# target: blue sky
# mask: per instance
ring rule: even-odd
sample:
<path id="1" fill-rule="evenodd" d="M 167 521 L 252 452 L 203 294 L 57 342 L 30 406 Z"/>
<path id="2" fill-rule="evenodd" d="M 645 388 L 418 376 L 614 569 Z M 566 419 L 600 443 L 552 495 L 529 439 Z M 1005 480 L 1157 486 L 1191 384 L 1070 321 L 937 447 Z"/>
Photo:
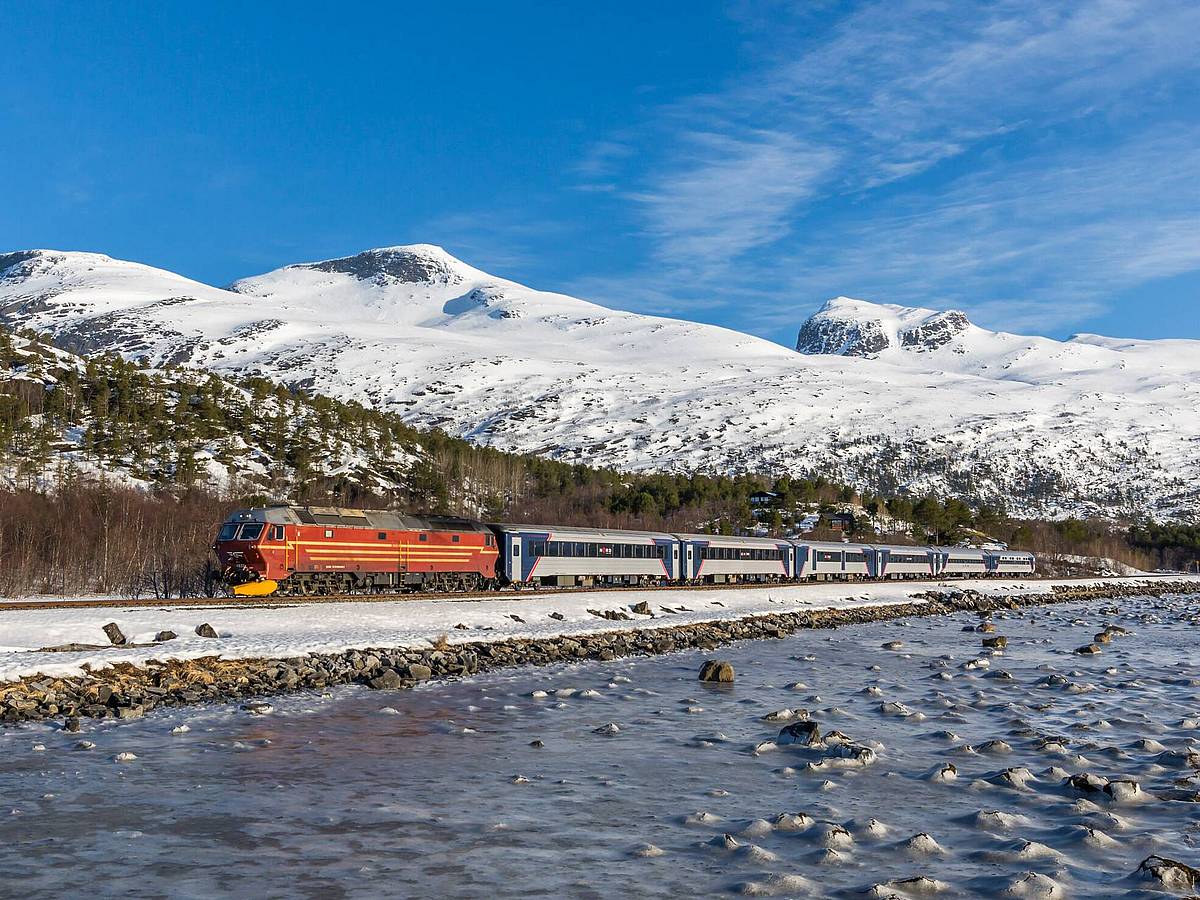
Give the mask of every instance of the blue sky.
<path id="1" fill-rule="evenodd" d="M 432 242 L 493 273 L 625 308 L 714 322 L 791 343 L 802 319 L 832 295 L 967 311 L 979 325 L 1062 337 L 1078 330 L 1137 337 L 1200 337 L 1200 7 L 1191 1 L 967 2 L 643 3 L 242 4 L 24 3 L 7 13 L 0 65 L 0 249 L 43 247 L 93 250 L 157 265 L 218 285 L 285 264 L 400 243 Z"/>

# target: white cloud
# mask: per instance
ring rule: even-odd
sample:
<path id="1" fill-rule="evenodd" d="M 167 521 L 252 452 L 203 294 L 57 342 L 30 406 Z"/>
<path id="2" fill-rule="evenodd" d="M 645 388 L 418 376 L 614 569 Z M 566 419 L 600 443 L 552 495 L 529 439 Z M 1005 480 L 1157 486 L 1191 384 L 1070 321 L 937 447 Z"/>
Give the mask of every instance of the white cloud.
<path id="1" fill-rule="evenodd" d="M 739 137 L 710 133 L 690 133 L 685 138 L 689 151 L 686 164 L 657 178 L 651 190 L 634 196 L 645 210 L 648 231 L 656 240 L 655 256 L 668 264 L 713 271 L 750 249 L 775 242 L 788 231 L 787 223 L 796 205 L 812 195 L 817 185 L 827 176 L 836 161 L 835 151 L 810 146 L 793 136 L 770 131 L 758 131 Z"/>
<path id="2" fill-rule="evenodd" d="M 777 4 L 758 16 L 752 3 L 737 12 L 755 31 L 754 53 L 766 64 L 719 90 L 654 109 L 641 135 L 623 130 L 617 156 L 600 147 L 605 183 L 640 185 L 615 194 L 630 199 L 651 243 L 644 264 L 606 279 L 588 279 L 594 296 L 624 296 L 623 306 L 679 311 L 725 302 L 749 329 L 777 334 L 801 309 L 839 292 L 894 302 L 963 307 L 990 326 L 1047 330 L 1079 325 L 1104 310 L 1107 297 L 1126 287 L 1200 266 L 1200 154 L 1195 126 L 1179 119 L 1194 107 L 1200 62 L 1193 40 L 1200 31 L 1200 5 L 1172 0 L 1089 0 L 1031 5 L 1013 0 L 971 4 L 941 0 L 878 0 L 842 14 L 826 7 L 805 8 L 801 28 L 771 27 L 783 13 Z M 648 158 L 654 162 L 637 174 L 628 169 Z"/>

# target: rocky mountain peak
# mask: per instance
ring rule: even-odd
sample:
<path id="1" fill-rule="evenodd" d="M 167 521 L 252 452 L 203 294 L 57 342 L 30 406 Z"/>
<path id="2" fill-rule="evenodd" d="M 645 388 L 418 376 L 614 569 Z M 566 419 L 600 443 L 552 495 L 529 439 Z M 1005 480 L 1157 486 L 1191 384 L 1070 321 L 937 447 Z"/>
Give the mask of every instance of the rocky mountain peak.
<path id="1" fill-rule="evenodd" d="M 828 301 L 804 323 L 798 334 L 796 351 L 807 354 L 873 357 L 890 350 L 904 350 L 914 352 L 931 352 L 949 343 L 972 326 L 965 313 L 957 310 L 940 311 L 875 303 L 844 297 L 838 297 Z"/>
<path id="2" fill-rule="evenodd" d="M 370 281 L 380 285 L 433 283 L 458 284 L 466 280 L 471 268 L 438 246 L 426 244 L 414 244 L 372 249 L 351 256 L 311 263 L 296 264 L 287 268 L 348 274 L 361 281 Z"/>

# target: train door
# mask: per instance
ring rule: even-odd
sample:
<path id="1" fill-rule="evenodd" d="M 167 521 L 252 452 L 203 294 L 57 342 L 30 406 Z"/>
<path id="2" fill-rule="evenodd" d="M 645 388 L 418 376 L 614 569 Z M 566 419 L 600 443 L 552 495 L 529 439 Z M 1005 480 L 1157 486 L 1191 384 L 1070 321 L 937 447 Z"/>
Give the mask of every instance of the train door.
<path id="1" fill-rule="evenodd" d="M 887 569 L 890 558 L 890 551 L 885 548 L 878 549 L 875 555 L 876 565 L 876 569 L 874 573 L 874 578 L 882 578 L 886 577 Z"/>
<path id="2" fill-rule="evenodd" d="M 506 562 L 508 580 L 515 582 L 523 581 L 522 573 L 521 538 L 519 535 L 507 535 L 509 544 Z"/>
<path id="3" fill-rule="evenodd" d="M 694 546 L 692 542 L 685 542 L 685 566 L 684 570 L 686 579 L 693 579 L 697 574 L 693 566 L 694 552 Z"/>

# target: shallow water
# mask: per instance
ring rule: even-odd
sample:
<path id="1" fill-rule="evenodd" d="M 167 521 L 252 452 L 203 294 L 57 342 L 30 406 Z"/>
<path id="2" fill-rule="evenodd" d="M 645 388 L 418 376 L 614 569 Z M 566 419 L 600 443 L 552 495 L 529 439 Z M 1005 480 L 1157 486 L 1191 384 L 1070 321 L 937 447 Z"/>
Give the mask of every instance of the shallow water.
<path id="1" fill-rule="evenodd" d="M 270 699 L 273 710 L 258 716 L 233 705 L 160 712 L 133 723 L 86 724 L 78 736 L 41 726 L 0 731 L 0 895 L 253 896 L 698 896 L 742 891 L 792 896 L 854 896 L 886 882 L 923 875 L 938 883 L 886 886 L 880 895 L 984 896 L 1059 887 L 1070 896 L 1124 896 L 1154 886 L 1128 877 L 1151 852 L 1197 864 L 1200 805 L 1154 798 L 1163 790 L 1197 789 L 1185 752 L 1199 745 L 1200 679 L 1194 644 L 1200 598 L 1124 601 L 1122 615 L 1104 615 L 1077 603 L 994 617 L 997 632 L 1010 640 L 1004 653 L 981 656 L 979 617 L 966 615 L 880 623 L 661 657 L 514 671 L 391 694 L 356 688 Z M 806 708 L 824 733 L 836 729 L 876 751 L 871 764 L 804 769 L 834 751 L 755 745 L 774 739 L 786 722 L 761 721 L 772 710 Z M 1079 794 L 1052 768 L 1138 780 L 1145 797 Z M 739 676 L 733 686 L 707 687 L 695 679 L 705 655 L 732 660 Z M 1088 657 L 1071 653 L 1109 623 L 1131 630 Z M 955 780 L 930 779 L 945 762 L 959 769 Z M 808 815 L 800 820 L 775 824 L 778 813 Z M 662 855 L 638 855 L 649 844 Z"/>

